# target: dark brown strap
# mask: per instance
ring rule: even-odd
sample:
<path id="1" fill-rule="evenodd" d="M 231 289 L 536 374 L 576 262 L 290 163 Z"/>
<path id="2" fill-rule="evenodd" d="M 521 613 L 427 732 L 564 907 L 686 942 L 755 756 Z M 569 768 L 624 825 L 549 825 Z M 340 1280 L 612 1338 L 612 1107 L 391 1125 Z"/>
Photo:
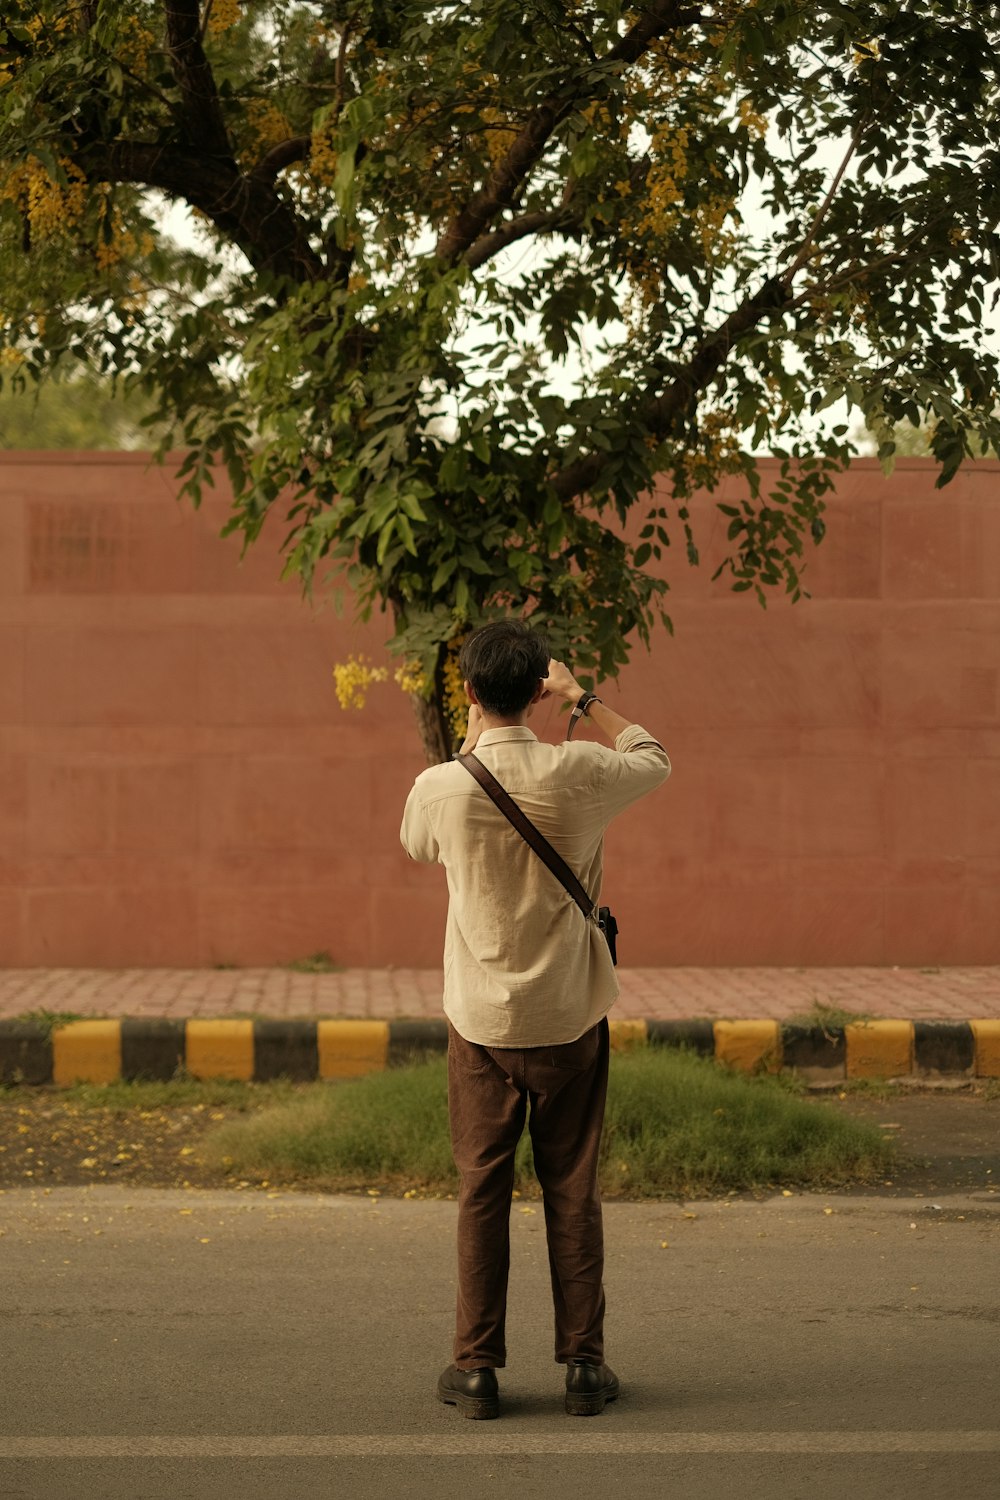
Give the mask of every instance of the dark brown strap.
<path id="1" fill-rule="evenodd" d="M 484 764 L 473 753 L 455 757 L 484 789 L 499 809 L 557 878 L 588 919 L 594 912 L 594 904 L 581 883 L 565 861 L 545 838 Z"/>

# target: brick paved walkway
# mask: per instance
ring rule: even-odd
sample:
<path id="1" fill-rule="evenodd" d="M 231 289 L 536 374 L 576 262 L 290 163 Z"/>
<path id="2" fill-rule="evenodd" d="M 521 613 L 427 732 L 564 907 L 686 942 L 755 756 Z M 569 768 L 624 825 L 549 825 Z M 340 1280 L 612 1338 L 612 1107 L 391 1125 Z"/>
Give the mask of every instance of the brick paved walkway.
<path id="1" fill-rule="evenodd" d="M 440 1016 L 441 976 L 440 970 L 350 970 L 329 974 L 303 974 L 283 969 L 180 970 L 0 969 L 0 1018 L 37 1010 L 114 1017 L 217 1017 L 254 1015 L 288 1017 L 422 1018 Z M 614 1013 L 620 1018 L 671 1019 L 784 1019 L 810 1011 L 817 1003 L 884 1017 L 908 1019 L 1000 1019 L 1000 967 L 933 969 L 830 968 L 828 969 L 635 969 L 620 970 L 622 994 Z"/>

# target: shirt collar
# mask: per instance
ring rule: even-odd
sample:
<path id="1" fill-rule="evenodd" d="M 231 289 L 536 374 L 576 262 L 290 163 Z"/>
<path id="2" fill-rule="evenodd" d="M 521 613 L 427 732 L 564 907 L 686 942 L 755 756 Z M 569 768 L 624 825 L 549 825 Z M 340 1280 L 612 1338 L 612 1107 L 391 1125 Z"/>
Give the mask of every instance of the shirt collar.
<path id="1" fill-rule="evenodd" d="M 537 742 L 537 738 L 528 726 L 504 726 L 497 728 L 486 730 L 481 733 L 477 742 L 477 747 L 507 742 Z"/>

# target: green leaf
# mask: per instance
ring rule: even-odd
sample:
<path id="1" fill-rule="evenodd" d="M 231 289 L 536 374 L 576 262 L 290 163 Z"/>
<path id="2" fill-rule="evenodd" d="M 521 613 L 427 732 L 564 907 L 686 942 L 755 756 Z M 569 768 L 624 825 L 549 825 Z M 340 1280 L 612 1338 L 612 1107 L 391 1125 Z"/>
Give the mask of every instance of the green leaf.
<path id="1" fill-rule="evenodd" d="M 394 519 L 397 529 L 407 551 L 416 556 L 417 550 L 411 525 L 407 516 L 400 511 Z"/>
<path id="2" fill-rule="evenodd" d="M 591 136 L 587 135 L 577 144 L 570 158 L 570 172 L 577 178 L 588 176 L 596 170 L 599 163 L 599 153 L 595 142 Z"/>
<path id="3" fill-rule="evenodd" d="M 334 174 L 333 184 L 337 205 L 341 213 L 346 216 L 350 214 L 353 206 L 353 187 L 355 170 L 354 143 L 345 142 L 339 154 Z"/>
<path id="4" fill-rule="evenodd" d="M 413 520 L 426 523 L 428 518 L 415 494 L 411 493 L 405 493 L 399 496 L 399 507 Z"/>
<path id="5" fill-rule="evenodd" d="M 455 557 L 449 557 L 439 564 L 432 578 L 430 588 L 432 594 L 437 594 L 454 572 L 457 565 Z"/>
<path id="6" fill-rule="evenodd" d="M 384 562 L 390 545 L 395 534 L 397 524 L 400 518 L 394 515 L 384 526 L 379 534 L 376 553 L 376 563 L 381 566 Z"/>

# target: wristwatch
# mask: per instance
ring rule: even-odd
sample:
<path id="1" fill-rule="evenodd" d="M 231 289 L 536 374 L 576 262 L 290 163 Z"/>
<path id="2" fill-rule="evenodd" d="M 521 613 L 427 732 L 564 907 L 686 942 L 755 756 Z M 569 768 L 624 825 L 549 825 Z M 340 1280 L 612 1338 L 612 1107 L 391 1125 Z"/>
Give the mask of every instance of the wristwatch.
<path id="1" fill-rule="evenodd" d="M 584 693 L 577 702 L 571 713 L 566 739 L 571 739 L 578 721 L 587 714 L 589 708 L 592 702 L 603 702 L 595 693 Z"/>

